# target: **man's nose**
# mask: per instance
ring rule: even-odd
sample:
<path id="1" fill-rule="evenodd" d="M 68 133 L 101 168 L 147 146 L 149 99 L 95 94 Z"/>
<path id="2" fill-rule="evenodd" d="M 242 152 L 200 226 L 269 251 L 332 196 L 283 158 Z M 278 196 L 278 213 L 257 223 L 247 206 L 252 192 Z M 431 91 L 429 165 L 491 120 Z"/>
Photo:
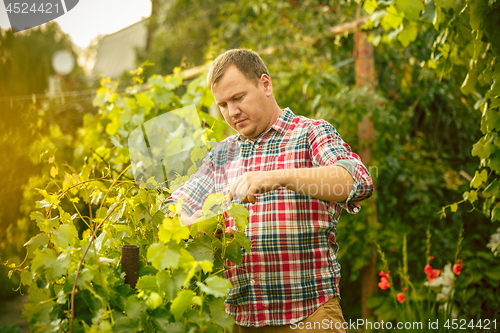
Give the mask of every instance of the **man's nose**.
<path id="1" fill-rule="evenodd" d="M 233 117 L 241 113 L 240 108 L 239 110 L 239 105 L 236 103 L 229 103 L 228 106 L 229 112 L 228 112 L 230 117 Z"/>

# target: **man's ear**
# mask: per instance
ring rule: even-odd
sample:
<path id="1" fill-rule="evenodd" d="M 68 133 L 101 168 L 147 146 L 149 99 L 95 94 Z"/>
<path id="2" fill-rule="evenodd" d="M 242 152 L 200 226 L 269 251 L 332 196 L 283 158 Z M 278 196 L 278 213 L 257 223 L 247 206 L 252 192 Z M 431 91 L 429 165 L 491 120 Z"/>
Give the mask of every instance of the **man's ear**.
<path id="1" fill-rule="evenodd" d="M 271 96 L 273 94 L 272 83 L 271 78 L 266 74 L 262 74 L 260 80 L 262 83 L 265 90 L 267 96 Z"/>

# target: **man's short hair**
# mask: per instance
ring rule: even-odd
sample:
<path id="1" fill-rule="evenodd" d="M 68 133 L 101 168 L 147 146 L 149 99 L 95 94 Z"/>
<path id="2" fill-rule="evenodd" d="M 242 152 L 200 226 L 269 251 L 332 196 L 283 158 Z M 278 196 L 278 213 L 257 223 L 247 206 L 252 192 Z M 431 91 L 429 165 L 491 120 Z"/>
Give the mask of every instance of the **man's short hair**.
<path id="1" fill-rule="evenodd" d="M 266 66 L 258 54 L 251 50 L 247 49 L 232 49 L 218 56 L 212 64 L 208 73 L 207 79 L 207 83 L 210 88 L 219 81 L 226 71 L 231 65 L 235 65 L 247 78 L 254 81 L 256 85 L 263 73 L 270 76 Z"/>

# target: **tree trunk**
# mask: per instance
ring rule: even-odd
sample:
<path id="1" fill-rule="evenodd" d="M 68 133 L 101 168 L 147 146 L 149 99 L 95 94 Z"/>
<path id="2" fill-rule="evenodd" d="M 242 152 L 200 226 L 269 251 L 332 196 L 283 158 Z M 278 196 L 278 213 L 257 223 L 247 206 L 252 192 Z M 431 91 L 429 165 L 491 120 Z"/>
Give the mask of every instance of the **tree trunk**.
<path id="1" fill-rule="evenodd" d="M 149 18 L 148 17 L 147 29 L 146 44 L 145 49 L 146 53 L 149 52 L 153 39 L 154 33 L 156 30 L 158 26 L 158 12 L 160 5 L 160 0 L 151 0 L 152 7 L 151 10 L 151 14 Z"/>
<path id="2" fill-rule="evenodd" d="M 369 92 L 374 90 L 376 83 L 376 75 L 374 63 L 374 45 L 367 41 L 367 34 L 363 31 L 359 31 L 355 33 L 354 55 L 356 59 L 355 65 L 356 83 L 359 86 L 366 86 Z M 361 271 L 362 297 L 362 316 L 365 320 L 372 316 L 372 311 L 366 307 L 368 298 L 377 292 L 377 276 L 375 267 L 377 259 L 377 253 L 375 248 L 372 244 L 371 249 L 371 255 L 367 264 Z M 360 145 L 359 154 L 366 167 L 372 159 L 372 152 L 371 147 L 375 140 L 375 135 L 372 120 L 368 117 L 358 124 L 358 137 Z M 374 195 L 373 197 L 367 200 L 373 214 L 368 218 L 372 221 L 376 222 L 377 218 Z"/>

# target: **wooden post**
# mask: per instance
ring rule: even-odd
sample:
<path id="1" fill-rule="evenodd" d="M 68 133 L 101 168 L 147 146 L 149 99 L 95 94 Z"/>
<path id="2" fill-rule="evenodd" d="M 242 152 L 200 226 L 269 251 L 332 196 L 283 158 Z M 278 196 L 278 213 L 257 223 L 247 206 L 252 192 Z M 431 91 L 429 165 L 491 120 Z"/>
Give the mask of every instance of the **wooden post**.
<path id="1" fill-rule="evenodd" d="M 122 269 L 126 272 L 125 280 L 125 284 L 128 284 L 134 290 L 138 280 L 139 274 L 139 246 L 135 245 L 123 245 L 122 250 Z"/>
<path id="2" fill-rule="evenodd" d="M 376 75 L 374 61 L 374 49 L 373 44 L 367 41 L 367 34 L 363 31 L 359 31 L 355 33 L 354 53 L 356 60 L 355 64 L 356 84 L 367 88 L 368 93 L 373 92 L 376 84 Z M 375 267 L 377 259 L 377 253 L 375 247 L 371 245 L 371 255 L 368 263 L 361 271 L 362 299 L 362 316 L 365 320 L 372 316 L 372 311 L 366 307 L 368 298 L 377 292 L 377 276 Z M 375 141 L 375 135 L 373 123 L 369 117 L 367 117 L 358 124 L 358 137 L 360 145 L 359 153 L 362 160 L 366 167 L 372 161 L 372 150 L 371 148 Z M 373 214 L 368 218 L 372 221 L 377 221 L 376 205 L 374 196 L 368 200 Z"/>

